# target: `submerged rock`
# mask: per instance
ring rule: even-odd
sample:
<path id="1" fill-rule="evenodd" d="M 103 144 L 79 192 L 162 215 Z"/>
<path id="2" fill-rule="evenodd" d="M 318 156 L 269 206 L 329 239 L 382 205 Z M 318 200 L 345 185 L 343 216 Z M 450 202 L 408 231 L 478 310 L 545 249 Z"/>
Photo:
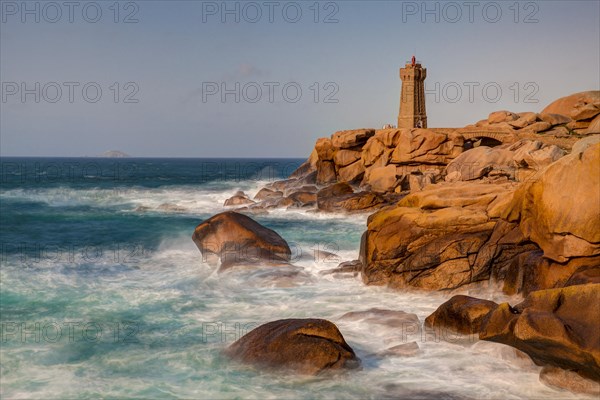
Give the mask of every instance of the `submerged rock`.
<path id="1" fill-rule="evenodd" d="M 348 261 L 340 263 L 336 268 L 326 270 L 318 272 L 321 275 L 328 275 L 332 274 L 336 277 L 340 277 L 344 274 L 348 274 L 352 277 L 356 277 L 359 273 L 362 267 L 361 261 L 357 260 L 351 260 L 353 261 Z"/>
<path id="2" fill-rule="evenodd" d="M 378 324 L 396 328 L 406 328 L 410 326 L 412 334 L 416 331 L 412 328 L 420 328 L 420 323 L 416 314 L 408 313 L 403 311 L 382 309 L 376 308 L 372 308 L 367 310 L 348 312 L 340 317 L 341 320 L 361 321 L 372 324 Z"/>
<path id="3" fill-rule="evenodd" d="M 476 399 L 447 391 L 443 391 L 432 389 L 412 389 L 396 383 L 389 383 L 384 385 L 372 396 L 377 399 L 386 400 L 408 399 L 413 400 L 476 400 Z"/>
<path id="4" fill-rule="evenodd" d="M 490 342 L 492 341 L 477 340 L 470 348 L 476 352 L 488 354 L 490 356 L 504 360 L 524 370 L 535 372 L 539 371 L 539 368 L 527 354 L 513 347 L 498 343 Z"/>
<path id="5" fill-rule="evenodd" d="M 566 370 L 560 368 L 545 366 L 539 374 L 540 381 L 548 386 L 560 389 L 566 389 L 572 392 L 579 393 L 583 393 L 593 395 L 600 397 L 600 382 L 596 382 L 585 378 L 575 372 Z"/>
<path id="6" fill-rule="evenodd" d="M 381 352 L 377 353 L 377 356 L 384 357 L 409 357 L 417 355 L 419 353 L 420 349 L 416 342 L 411 342 L 402 344 L 391 347 Z"/>
<path id="7" fill-rule="evenodd" d="M 312 276 L 301 267 L 283 263 L 279 265 L 272 263 L 265 267 L 252 263 L 245 264 L 239 263 L 222 271 L 221 276 L 226 278 L 229 274 L 235 280 L 241 283 L 246 287 L 266 287 L 287 288 L 301 286 L 310 284 L 314 282 Z"/>
<path id="8" fill-rule="evenodd" d="M 229 357 L 242 362 L 277 371 L 288 371 L 308 375 L 317 375 L 327 371 L 357 368 L 361 363 L 352 349 L 345 341 L 337 327 L 331 322 L 321 319 L 285 319 L 275 321 L 262 325 L 248 333 L 230 346 L 225 352 Z"/>
<path id="9" fill-rule="evenodd" d="M 224 205 L 226 207 L 237 206 L 254 204 L 255 202 L 249 198 L 247 194 L 240 190 L 238 190 L 233 196 L 228 199 L 225 200 Z"/>
<path id="10" fill-rule="evenodd" d="M 185 212 L 186 210 L 185 208 L 171 203 L 163 203 L 158 206 L 157 209 L 162 211 L 177 212 Z"/>
<path id="11" fill-rule="evenodd" d="M 283 192 L 279 191 L 272 190 L 267 188 L 263 188 L 254 196 L 254 200 L 262 201 L 267 199 L 274 198 L 279 198 L 283 197 Z"/>
<path id="12" fill-rule="evenodd" d="M 224 205 L 225 207 L 246 205 L 253 204 L 256 203 L 245 195 L 235 195 L 230 198 L 225 200 Z"/>

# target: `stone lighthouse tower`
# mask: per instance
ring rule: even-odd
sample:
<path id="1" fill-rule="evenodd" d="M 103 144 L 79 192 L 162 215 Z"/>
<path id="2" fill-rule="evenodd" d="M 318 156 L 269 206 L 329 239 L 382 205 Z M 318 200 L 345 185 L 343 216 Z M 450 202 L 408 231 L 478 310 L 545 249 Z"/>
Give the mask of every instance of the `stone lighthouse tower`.
<path id="1" fill-rule="evenodd" d="M 427 128 L 427 119 L 425 103 L 424 81 L 426 78 L 426 70 L 420 63 L 416 62 L 415 56 L 413 56 L 411 62 L 406 64 L 405 67 L 400 69 L 400 77 L 402 82 L 399 113 L 398 118 L 398 128 L 413 128 L 418 127 Z"/>

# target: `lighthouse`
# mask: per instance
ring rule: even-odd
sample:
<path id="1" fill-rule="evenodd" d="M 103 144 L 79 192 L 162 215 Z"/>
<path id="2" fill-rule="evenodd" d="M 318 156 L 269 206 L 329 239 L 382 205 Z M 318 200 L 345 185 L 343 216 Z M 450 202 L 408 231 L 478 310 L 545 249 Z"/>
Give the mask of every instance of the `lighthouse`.
<path id="1" fill-rule="evenodd" d="M 401 89 L 400 103 L 398 119 L 398 128 L 427 128 L 427 119 L 425 103 L 424 81 L 426 78 L 426 69 L 422 67 L 421 63 L 415 60 L 417 59 L 413 55 L 411 62 L 405 64 L 405 68 L 400 68 L 400 77 L 402 82 Z"/>

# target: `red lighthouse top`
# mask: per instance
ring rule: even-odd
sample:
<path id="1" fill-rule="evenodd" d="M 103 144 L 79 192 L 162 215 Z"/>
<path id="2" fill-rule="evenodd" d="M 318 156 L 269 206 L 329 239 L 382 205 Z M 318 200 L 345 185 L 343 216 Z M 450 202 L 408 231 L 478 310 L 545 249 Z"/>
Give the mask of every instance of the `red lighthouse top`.
<path id="1" fill-rule="evenodd" d="M 413 54 L 411 61 L 411 65 L 414 67 L 416 63 L 416 59 L 414 55 Z"/>

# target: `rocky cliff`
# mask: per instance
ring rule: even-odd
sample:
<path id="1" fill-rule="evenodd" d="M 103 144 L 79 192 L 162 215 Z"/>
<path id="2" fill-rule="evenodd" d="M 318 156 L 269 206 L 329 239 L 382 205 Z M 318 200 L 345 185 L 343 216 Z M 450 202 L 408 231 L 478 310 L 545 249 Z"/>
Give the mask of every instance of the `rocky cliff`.
<path id="1" fill-rule="evenodd" d="M 540 113 L 530 112 L 515 113 L 508 111 L 493 112 L 486 119 L 461 128 L 397 129 L 360 129 L 336 132 L 329 137 L 318 139 L 308 160 L 286 180 L 272 183 L 252 199 L 243 193 L 227 201 L 226 206 L 242 207 L 242 211 L 263 213 L 272 208 L 314 208 L 326 211 L 370 212 L 395 203 L 405 194 L 422 190 L 428 186 L 443 182 L 483 180 L 493 182 L 501 181 L 520 182 L 535 180 L 543 169 L 569 152 L 575 142 L 584 137 L 600 133 L 600 92 L 582 92 L 557 100 Z M 319 190 L 336 183 L 345 183 L 351 186 L 352 193 L 344 192 L 345 200 L 340 202 L 319 201 Z M 329 204 L 324 209 L 320 204 Z"/>
<path id="2" fill-rule="evenodd" d="M 600 91 L 579 93 L 554 101 L 540 113 L 499 111 L 474 124 L 455 129 L 362 129 L 336 132 L 331 137 L 318 139 L 308 160 L 286 180 L 270 183 L 252 198 L 239 192 L 224 205 L 248 213 L 263 213 L 274 207 L 315 209 L 322 212 L 370 212 L 366 228 L 362 238 L 358 260 L 343 263 L 334 272 L 360 272 L 364 283 L 372 285 L 386 285 L 396 289 L 453 290 L 499 282 L 505 293 L 527 296 L 524 302 L 515 306 L 462 296 L 452 298 L 427 319 L 426 324 L 436 328 L 449 328 L 461 333 L 478 333 L 481 339 L 508 344 L 528 354 L 535 363 L 544 367 L 539 378 L 549 385 L 600 395 L 599 355 L 600 351 L 600 153 Z"/>

